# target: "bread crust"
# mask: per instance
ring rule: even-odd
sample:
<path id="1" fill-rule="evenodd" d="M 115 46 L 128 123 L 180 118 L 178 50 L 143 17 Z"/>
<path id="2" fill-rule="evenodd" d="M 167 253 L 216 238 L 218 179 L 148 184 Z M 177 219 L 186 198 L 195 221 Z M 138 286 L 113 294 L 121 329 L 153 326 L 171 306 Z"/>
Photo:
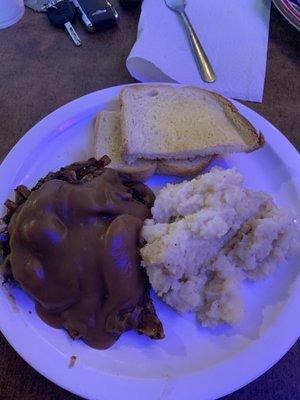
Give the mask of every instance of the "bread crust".
<path id="1" fill-rule="evenodd" d="M 143 160 L 139 160 L 133 165 L 128 165 L 124 162 L 121 166 L 119 162 L 111 166 L 115 169 L 121 174 L 124 179 L 131 181 L 145 181 L 155 173 L 157 166 L 156 161 Z M 98 152 L 99 145 L 96 143 L 100 140 L 101 142 L 101 124 L 103 120 L 107 117 L 115 118 L 119 116 L 119 112 L 113 111 L 100 111 L 94 119 L 93 124 L 93 129 L 94 135 L 93 139 L 94 157 L 98 158 L 104 155 Z M 113 153 L 107 152 L 110 154 L 106 154 L 111 158 L 113 164 L 115 160 Z"/>
<path id="2" fill-rule="evenodd" d="M 194 165 L 194 160 L 191 160 L 189 165 L 189 160 L 185 160 L 184 166 L 182 160 L 159 160 L 157 163 L 157 168 L 156 173 L 160 175 L 171 175 L 181 177 L 189 176 L 189 177 L 197 175 L 203 172 L 208 165 L 215 159 L 215 155 L 210 157 L 198 157 L 198 163 Z"/>

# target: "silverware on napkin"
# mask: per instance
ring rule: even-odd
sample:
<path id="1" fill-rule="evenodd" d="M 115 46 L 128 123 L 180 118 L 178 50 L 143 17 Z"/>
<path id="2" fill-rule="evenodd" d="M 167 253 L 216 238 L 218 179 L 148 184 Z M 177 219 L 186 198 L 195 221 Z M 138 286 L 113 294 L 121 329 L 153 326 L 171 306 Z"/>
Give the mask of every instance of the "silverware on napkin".
<path id="1" fill-rule="evenodd" d="M 172 10 L 178 13 L 181 18 L 190 42 L 191 47 L 199 70 L 202 80 L 209 83 L 216 81 L 216 76 L 197 35 L 194 30 L 190 21 L 185 11 L 186 4 L 186 0 L 165 0 L 166 5 Z"/>

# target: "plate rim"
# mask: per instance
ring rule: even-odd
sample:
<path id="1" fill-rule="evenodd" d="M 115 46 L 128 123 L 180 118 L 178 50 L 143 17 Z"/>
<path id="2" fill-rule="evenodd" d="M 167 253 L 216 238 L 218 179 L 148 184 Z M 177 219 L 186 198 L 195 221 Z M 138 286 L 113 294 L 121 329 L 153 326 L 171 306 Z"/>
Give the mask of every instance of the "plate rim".
<path id="1" fill-rule="evenodd" d="M 4 304 L 0 301 L 0 329 L 8 341 L 21 357 L 38 372 L 54 383 L 71 392 L 90 399 L 117 398 L 111 396 L 111 391 L 107 392 L 107 388 L 96 386 L 99 390 L 99 396 L 89 389 L 83 388 L 81 382 L 77 382 L 74 374 L 75 370 L 80 376 L 92 375 L 99 381 L 102 376 L 113 385 L 119 384 L 120 389 L 124 388 L 128 392 L 130 383 L 135 389 L 139 386 L 144 393 L 146 387 L 153 400 L 157 398 L 180 398 L 184 395 L 192 398 L 197 395 L 191 382 L 196 378 L 199 384 L 204 383 L 209 386 L 208 382 L 214 383 L 213 377 L 209 375 L 209 370 L 214 370 L 214 374 L 223 374 L 227 379 L 213 392 L 207 392 L 202 399 L 217 398 L 233 392 L 250 383 L 269 369 L 282 357 L 298 339 L 300 330 L 300 323 L 293 335 L 274 335 L 274 327 L 279 326 L 283 323 L 290 326 L 292 318 L 297 309 L 298 301 L 296 288 L 294 288 L 285 308 L 272 325 L 261 338 L 233 357 L 203 372 L 194 373 L 180 378 L 171 378 L 167 377 L 154 379 L 144 378 L 136 378 L 113 375 L 80 364 L 79 359 L 73 369 L 66 368 L 69 356 L 60 352 L 54 347 L 57 359 L 54 366 L 44 362 L 42 366 L 40 360 L 40 347 L 36 346 L 30 351 L 26 350 L 23 345 L 25 337 L 30 343 L 31 330 L 25 330 L 21 342 L 14 324 L 11 324 L 4 314 Z M 3 161 L 0 167 L 0 177 L 3 181 L 4 170 L 9 170 L 14 163 L 15 153 L 23 152 L 23 144 L 35 147 L 44 137 L 40 133 L 40 129 L 53 124 L 57 126 L 57 119 L 63 121 L 70 117 L 70 112 L 78 116 L 82 111 L 82 105 L 92 103 L 98 98 L 100 102 L 106 97 L 106 101 L 113 100 L 123 87 L 135 85 L 146 85 L 134 83 L 112 87 L 93 92 L 72 101 L 62 106 L 45 117 L 30 129 L 17 143 L 10 151 Z M 272 143 L 276 144 L 275 148 L 269 143 L 274 151 L 281 155 L 285 150 L 293 156 L 287 159 L 287 168 L 292 159 L 296 158 L 300 166 L 300 155 L 296 149 L 280 131 L 264 118 L 251 109 L 236 101 L 230 100 L 236 105 L 243 115 L 245 113 L 256 118 L 260 124 L 267 126 L 275 134 L 272 138 Z M 253 359 L 253 347 L 260 347 L 261 353 L 265 353 L 264 343 L 267 337 L 272 338 L 272 345 L 277 344 L 277 352 L 266 362 L 257 364 L 257 360 Z M 245 355 L 252 360 L 251 371 L 247 370 L 237 383 L 236 377 L 232 380 L 232 366 L 239 361 L 241 364 Z M 38 337 L 38 342 L 42 348 L 49 349 L 49 344 L 43 337 Z M 299 195 L 300 187 L 300 172 L 297 172 L 297 178 L 295 184 Z M 17 324 L 21 330 L 24 325 L 24 321 L 20 317 Z M 185 86 L 179 84 L 157 83 L 173 86 Z M 48 136 L 50 130 L 46 128 L 44 136 Z M 59 368 L 65 369 L 63 378 Z M 186 387 L 190 388 L 191 394 L 186 393 Z M 300 287 L 300 282 L 298 278 L 296 287 Z M 176 391 L 176 397 L 170 395 Z M 156 83 L 148 83 L 152 85 Z"/>

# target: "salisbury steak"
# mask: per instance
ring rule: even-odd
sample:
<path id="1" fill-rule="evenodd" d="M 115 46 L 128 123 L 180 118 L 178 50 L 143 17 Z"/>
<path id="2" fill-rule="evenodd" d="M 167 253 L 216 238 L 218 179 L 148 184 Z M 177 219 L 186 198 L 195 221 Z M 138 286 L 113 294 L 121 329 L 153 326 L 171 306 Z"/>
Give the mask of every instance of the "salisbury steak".
<path id="1" fill-rule="evenodd" d="M 145 271 L 141 268 L 138 248 L 139 240 L 139 232 L 145 219 L 150 216 L 150 208 L 153 204 L 154 196 L 150 189 L 144 185 L 125 182 L 115 170 L 106 167 L 107 157 L 98 161 L 93 158 L 84 163 L 76 163 L 55 173 L 51 173 L 39 181 L 31 192 L 24 186 L 16 188 L 16 200 L 7 202 L 8 213 L 3 220 L 9 225 L 3 226 L 2 249 L 6 257 L 3 265 L 4 277 L 16 280 L 35 300 L 37 313 L 45 322 L 54 327 L 65 328 L 74 339 L 81 338 L 90 346 L 101 349 L 110 347 L 124 331 L 132 329 L 156 339 L 164 337 L 162 325 L 156 315 L 155 310 L 149 295 L 149 286 Z"/>

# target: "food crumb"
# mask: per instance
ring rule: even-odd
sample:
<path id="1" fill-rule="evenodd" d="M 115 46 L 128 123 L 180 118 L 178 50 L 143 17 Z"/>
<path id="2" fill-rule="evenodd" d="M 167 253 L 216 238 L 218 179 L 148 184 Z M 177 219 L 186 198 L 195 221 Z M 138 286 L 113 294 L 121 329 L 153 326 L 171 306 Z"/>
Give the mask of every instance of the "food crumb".
<path id="1" fill-rule="evenodd" d="M 73 355 L 73 356 L 70 357 L 69 366 L 69 368 L 73 368 L 76 362 L 77 358 L 77 357 Z"/>
<path id="2" fill-rule="evenodd" d="M 9 293 L 7 289 L 6 290 L 7 298 L 11 305 L 13 310 L 18 313 L 19 311 L 15 297 L 14 298 L 13 294 Z"/>

